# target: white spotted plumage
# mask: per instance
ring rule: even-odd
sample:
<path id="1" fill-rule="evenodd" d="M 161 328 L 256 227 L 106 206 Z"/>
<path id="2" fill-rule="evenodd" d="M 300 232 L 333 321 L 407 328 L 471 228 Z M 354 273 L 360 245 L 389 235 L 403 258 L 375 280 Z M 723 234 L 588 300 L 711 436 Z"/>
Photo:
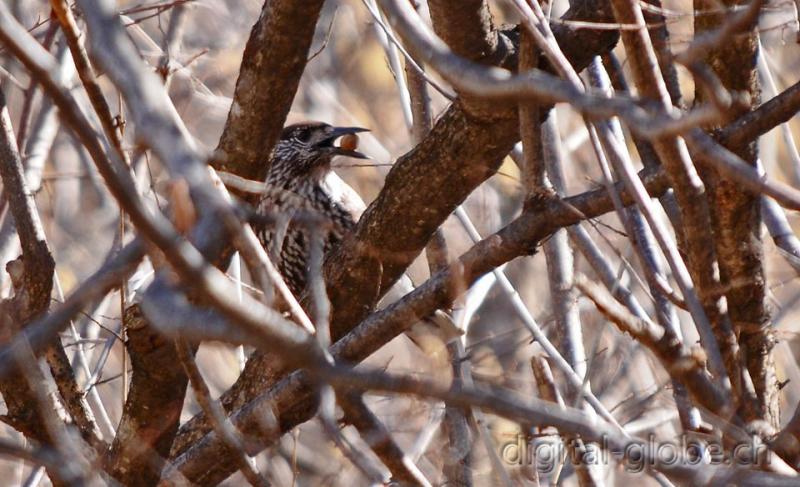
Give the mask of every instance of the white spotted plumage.
<path id="1" fill-rule="evenodd" d="M 258 204 L 258 211 L 266 214 L 273 212 L 285 218 L 288 223 L 283 227 L 257 228 L 258 235 L 266 249 L 271 250 L 277 261 L 276 265 L 293 293 L 299 295 L 304 289 L 307 282 L 310 247 L 309 231 L 323 231 L 323 249 L 326 254 L 348 234 L 353 231 L 357 220 L 364 208 L 364 203 L 354 190 L 338 177 L 331 169 L 331 161 L 339 151 L 333 145 L 332 135 L 335 129 L 326 123 L 310 122 L 286 127 L 272 154 L 271 163 L 266 179 L 267 186 L 275 189 L 264 194 Z M 299 211 L 310 213 L 316 218 L 322 218 L 324 224 L 311 227 L 290 219 Z M 281 240 L 279 249 L 277 239 Z"/>

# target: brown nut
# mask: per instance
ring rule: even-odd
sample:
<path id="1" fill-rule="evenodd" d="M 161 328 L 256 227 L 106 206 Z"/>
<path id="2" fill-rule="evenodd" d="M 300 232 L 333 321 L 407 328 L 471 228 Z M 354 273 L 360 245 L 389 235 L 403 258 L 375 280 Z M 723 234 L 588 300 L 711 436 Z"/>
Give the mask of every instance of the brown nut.
<path id="1" fill-rule="evenodd" d="M 358 147 L 359 137 L 355 134 L 347 134 L 340 138 L 340 148 L 351 151 L 356 150 Z"/>

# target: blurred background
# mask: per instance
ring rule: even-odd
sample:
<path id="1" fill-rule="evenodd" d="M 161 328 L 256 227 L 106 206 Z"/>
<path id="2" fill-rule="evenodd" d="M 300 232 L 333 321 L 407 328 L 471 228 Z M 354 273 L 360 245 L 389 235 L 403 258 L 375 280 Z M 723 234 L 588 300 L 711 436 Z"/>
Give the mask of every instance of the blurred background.
<path id="1" fill-rule="evenodd" d="M 403 79 L 403 58 L 370 12 L 378 12 L 371 0 L 329 0 L 325 6 L 289 121 L 312 119 L 340 125 L 355 125 L 372 129 L 360 137 L 360 150 L 372 156 L 372 161 L 338 159 L 335 170 L 368 202 L 377 195 L 394 160 L 414 145 Z M 53 107 L 20 65 L 0 50 L 2 87 L 9 101 L 13 126 L 21 139 L 29 186 L 36 191 L 36 201 L 56 263 L 60 286 L 65 294 L 99 267 L 108 254 L 130 239 L 134 229 L 121 223 L 119 210 L 80 144 L 60 126 Z M 199 146 L 213 151 L 227 116 L 244 46 L 263 3 L 255 0 L 200 0 L 196 1 L 117 2 L 119 10 L 144 59 L 155 69 L 169 56 L 169 95 Z M 624 426 L 665 441 L 676 437 L 680 430 L 669 379 L 650 354 L 599 317 L 590 303 L 580 299 L 584 345 L 591 388 Z M 468 329 L 465 344 L 474 379 L 528 395 L 537 394 L 529 359 L 543 352 L 533 343 L 510 299 L 491 276 L 479 281 L 456 307 L 456 316 Z M 148 276 L 140 274 L 123 297 L 117 292 L 86 313 L 61 337 L 70 353 L 82 346 L 89 363 L 73 359 L 81 384 L 85 384 L 102 430 L 109 439 L 120 418 L 129 368 L 121 341 L 120 306 L 136 299 L 134 291 Z M 278 485 L 362 485 L 366 480 L 323 435 L 314 420 L 281 439 L 280 445 L 256 456 L 260 468 Z M 442 467 L 454 457 L 441 426 L 443 404 L 370 394 L 368 402 L 404 448 L 418 456 L 418 464 L 429 480 L 442 483 Z M 765 234 L 770 296 L 778 342 L 775 351 L 779 380 L 788 382 L 781 391 L 782 418 L 788 421 L 800 398 L 800 370 L 795 357 L 800 353 L 797 317 L 800 283 L 785 257 Z M 761 69 L 762 97 L 764 101 L 798 80 L 800 59 L 793 2 L 767 2 L 759 23 L 764 54 Z M 498 173 L 470 196 L 463 208 L 482 236 L 495 232 L 519 213 L 521 205 L 519 170 L 509 157 Z M 557 108 L 567 195 L 598 188 L 601 176 L 582 121 L 568 106 Z M 642 284 L 637 260 L 616 216 L 609 215 L 584 226 L 649 312 L 653 303 Z M 554 323 L 543 252 L 511 263 L 504 268 L 535 320 L 552 335 Z M 8 3 L 22 23 L 61 61 L 63 78 L 75 86 L 75 94 L 89 107 L 61 38 L 49 20 L 49 5 L 44 0 L 1 0 Z M 517 442 L 520 426 L 482 414 L 473 463 L 475 485 L 497 485 L 492 462 L 503 455 L 504 445 Z M 400 336 L 368 361 L 394 371 L 448 379 L 450 371 L 444 349 L 426 356 Z M 800 162 L 790 141 L 798 132 L 797 119 L 761 138 L 761 161 L 769 176 L 800 186 Z M 241 366 L 242 352 L 222 344 L 204 343 L 197 360 L 215 396 L 234 383 Z M 123 127 L 142 194 L 156 207 L 166 179 L 158 160 L 138 150 L 134 130 Z M 692 3 L 666 0 L 664 7 L 674 53 L 682 50 L 693 37 Z M 452 259 L 473 245 L 461 222 L 453 216 L 443 227 Z M 553 475 L 505 461 L 515 486 L 554 481 Z M 31 468 L 0 458 L 2 485 L 21 485 L 30 480 Z M 3 265 L 20 254 L 19 246 L 6 224 L 0 227 L 0 257 Z M 163 43 L 176 8 L 184 9 L 179 39 L 165 55 Z M 515 12 L 505 1 L 492 1 L 491 6 L 496 25 L 516 24 Z M 125 120 L 125 108 L 112 85 L 100 77 L 113 113 Z M 434 117 L 442 113 L 450 101 L 429 85 Z M 409 272 L 414 282 L 421 283 L 428 277 L 427 264 L 422 256 Z M 690 75 L 680 72 L 683 96 L 690 107 L 694 89 Z M 625 473 L 613 464 L 603 472 L 609 484 L 625 480 Z M 187 419 L 200 410 L 189 392 L 182 416 Z M 575 485 L 575 476 L 568 464 L 558 478 L 564 485 Z M 682 314 L 688 344 L 697 340 L 689 318 Z M 3 270 L 0 274 L 0 294 L 9 295 L 9 277 Z M 591 276 L 591 267 L 576 253 L 575 267 Z M 552 9 L 554 19 L 567 9 L 567 1 L 557 0 Z M 0 424 L 0 434 L 23 440 L 11 427 Z M 236 473 L 225 485 L 240 485 L 245 481 Z M 620 45 L 615 51 L 624 65 L 625 53 Z M 431 72 L 447 94 L 453 91 Z M 419 13 L 428 19 L 424 0 Z M 344 434 L 358 441 L 349 427 Z M 63 299 L 58 289 L 52 299 Z"/>

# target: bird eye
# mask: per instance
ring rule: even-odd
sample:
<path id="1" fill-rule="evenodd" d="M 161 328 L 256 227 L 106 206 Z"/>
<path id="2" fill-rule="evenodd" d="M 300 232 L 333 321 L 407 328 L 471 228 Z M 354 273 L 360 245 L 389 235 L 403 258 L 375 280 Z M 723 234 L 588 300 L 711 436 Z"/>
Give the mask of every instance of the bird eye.
<path id="1" fill-rule="evenodd" d="M 309 142 L 311 135 L 310 131 L 306 130 L 302 130 L 298 132 L 296 136 L 297 140 L 304 143 Z"/>

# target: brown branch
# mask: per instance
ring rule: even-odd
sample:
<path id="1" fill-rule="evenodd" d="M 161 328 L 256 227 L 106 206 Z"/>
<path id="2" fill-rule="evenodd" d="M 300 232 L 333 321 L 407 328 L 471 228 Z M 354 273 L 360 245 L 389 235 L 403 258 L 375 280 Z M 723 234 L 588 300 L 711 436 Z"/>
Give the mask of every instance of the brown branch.
<path id="1" fill-rule="evenodd" d="M 58 338 L 44 350 L 44 355 L 65 407 L 73 421 L 86 441 L 99 452 L 106 449 L 108 445 L 104 440 L 87 399 L 85 391 L 80 387 L 76 379 L 75 372 L 63 346 Z"/>
<path id="2" fill-rule="evenodd" d="M 603 442 L 610 451 L 641 460 L 656 477 L 661 471 L 675 481 L 692 485 L 718 485 L 734 482 L 738 485 L 764 486 L 769 485 L 781 486 L 796 483 L 796 473 L 774 457 L 757 459 L 779 474 L 762 472 L 754 469 L 732 467 L 728 465 L 698 465 L 679 456 L 666 457 L 658 454 L 659 445 L 645 446 L 645 441 L 622 434 L 607 423 L 591 420 L 589 415 L 575 409 L 562 410 L 551 404 L 528 399 L 521 400 L 515 394 L 496 389 L 486 391 L 478 387 L 464 387 L 450 388 L 425 380 L 370 371 L 358 372 L 348 368 L 319 370 L 319 375 L 340 388 L 355 390 L 372 390 L 407 394 L 422 398 L 435 398 L 468 407 L 479 408 L 496 415 L 510 419 L 525 427 L 549 424 L 560 430 L 581 436 L 588 441 Z M 752 439 L 747 435 L 739 434 L 737 440 L 741 446 L 752 446 Z M 644 448 L 631 449 L 634 444 Z"/>
<path id="3" fill-rule="evenodd" d="M 334 338 L 341 337 L 373 308 L 379 298 L 399 277 L 427 243 L 432 233 L 466 197 L 476 187 L 492 175 L 517 139 L 513 119 L 488 120 L 471 118 L 457 102 L 441 117 L 428 136 L 409 153 L 399 159 L 387 177 L 384 188 L 362 217 L 354 235 L 326 260 L 325 274 L 328 287 L 333 308 L 332 333 Z"/>
<path id="4" fill-rule="evenodd" d="M 278 139 L 305 66 L 323 0 L 306 0 L 301 2 L 290 0 L 270 0 L 265 3 L 258 22 L 254 26 L 246 45 L 230 111 L 212 163 L 216 169 L 227 171 L 249 179 L 262 180 L 268 168 L 268 155 Z"/>
<path id="5" fill-rule="evenodd" d="M 107 155 L 67 88 L 56 81 L 50 73 L 54 64 L 52 57 L 26 40 L 30 36 L 8 13 L 6 8 L 0 3 L 0 38 L 30 70 L 38 76 L 45 89 L 59 107 L 63 118 L 87 148 L 112 193 L 142 234 L 162 251 L 169 262 L 200 296 L 231 317 L 236 324 L 251 328 L 251 336 L 263 338 L 266 349 L 273 348 L 281 353 L 295 352 L 294 358 L 302 361 L 313 348 L 313 339 L 275 312 L 246 295 L 242 304 L 238 301 L 235 289 L 219 270 L 208 264 L 198 250 L 181 236 L 163 214 L 149 211 L 136 191 L 128 173 L 114 171 L 121 164 L 113 152 Z M 99 7 L 92 10 L 87 18 L 95 33 L 94 41 L 113 52 L 98 50 L 98 56 L 110 64 L 107 74 L 113 78 L 127 98 L 141 135 L 150 144 L 176 176 L 186 179 L 198 204 L 213 215 L 198 222 L 196 232 L 201 236 L 216 235 L 219 219 L 239 221 L 232 209 L 212 183 L 207 168 L 201 163 L 157 77 L 139 64 L 134 48 L 112 11 Z M 271 345 L 265 338 L 265 333 L 277 332 Z"/>
<path id="6" fill-rule="evenodd" d="M 251 336 L 264 338 L 263 319 L 271 317 L 282 323 L 278 325 L 291 335 L 290 341 L 298 340 L 307 344 L 297 348 L 292 345 L 275 349 L 282 353 L 295 349 L 294 357 L 299 360 L 314 348 L 312 340 L 273 311 L 264 307 L 246 295 L 244 305 L 239 304 L 232 285 L 217 270 L 208 265 L 196 249 L 183 239 L 159 213 L 151 213 L 147 210 L 129 180 L 128 173 L 112 169 L 122 165 L 114 153 L 106 154 L 68 90 L 53 79 L 51 58 L 33 45 L 24 41 L 29 35 L 4 10 L 0 4 L 0 38 L 32 72 L 36 73 L 45 89 L 59 107 L 61 115 L 87 148 L 112 192 L 144 236 L 155 243 L 177 270 L 195 287 L 201 297 L 213 297 L 210 301 L 225 308 L 232 306 L 238 309 L 232 323 L 253 325 L 257 333 Z M 158 79 L 138 65 L 138 55 L 112 12 L 92 7 L 87 18 L 94 41 L 101 45 L 96 54 L 112 66 L 107 71 L 127 98 L 139 131 L 174 172 L 184 175 L 192 188 L 194 196 L 203 195 L 204 208 L 217 210 L 212 223 L 218 229 L 218 218 L 236 218 L 211 183 L 206 168 L 201 164 L 180 123 L 173 119 L 174 113 Z M 216 231 L 209 232 L 200 222 L 198 234 L 204 236 L 218 235 Z M 270 339 L 261 343 L 268 350 Z M 246 319 L 239 312 L 250 314 Z M 219 239 L 213 240 L 214 245 L 218 245 Z"/>
<path id="7" fill-rule="evenodd" d="M 4 94 L 0 91 L 0 173 L 9 207 L 24 251 L 21 257 L 5 266 L 13 282 L 14 296 L 0 302 L 3 335 L 2 340 L 7 343 L 33 318 L 48 309 L 55 263 L 47 245 L 32 195 L 26 188 L 21 160 L 18 151 Z M 30 438 L 43 444 L 54 445 L 53 440 L 44 425 L 43 415 L 57 415 L 55 410 L 45 411 L 46 404 L 38 404 L 36 396 L 27 383 L 23 373 L 14 364 L 13 372 L 0 380 L 0 388 L 7 407 L 7 421 Z"/>
<path id="8" fill-rule="evenodd" d="M 746 145 L 777 126 L 790 120 L 800 109 L 800 82 L 798 82 L 754 110 L 741 115 L 738 119 L 724 127 L 715 137 L 719 143 L 731 149 Z"/>
<path id="9" fill-rule="evenodd" d="M 729 317 L 718 277 L 715 273 L 718 261 L 715 251 L 709 244 L 713 239 L 709 206 L 704 193 L 704 187 L 694 167 L 682 140 L 674 137 L 665 137 L 654 141 L 654 149 L 670 175 L 674 192 L 681 214 L 687 264 L 692 280 L 725 362 L 725 370 L 714 370 L 715 375 L 729 375 L 734 396 L 746 410 L 752 406 L 753 394 L 743 365 L 737 340 Z M 642 96 L 649 98 L 664 109 L 671 107 L 671 101 L 665 87 L 647 30 L 643 29 L 636 31 L 625 31 L 621 33 L 636 85 Z M 613 0 L 612 4 L 618 22 L 644 25 L 641 7 L 631 0 Z M 714 337 L 705 337 L 703 345 L 712 353 L 717 344 L 708 343 Z M 701 323 L 696 321 L 699 329 Z"/>
<path id="10" fill-rule="evenodd" d="M 513 46 L 506 33 L 495 29 L 487 0 L 434 0 L 428 2 L 432 25 L 436 33 L 454 53 L 463 58 L 481 64 L 491 66 L 505 65 L 514 68 L 507 58 L 513 53 Z M 501 109 L 497 104 L 488 103 L 468 92 L 457 88 L 463 107 L 468 113 L 479 116 L 490 117 Z"/>
<path id="11" fill-rule="evenodd" d="M 766 297 L 767 290 L 761 229 L 760 196 L 757 192 L 744 190 L 739 179 L 731 178 L 718 169 L 701 173 L 707 189 L 715 249 L 718 258 L 721 290 L 727 298 L 728 312 L 757 396 L 755 416 L 775 426 L 779 427 L 778 394 L 774 360 L 771 353 L 775 340 L 769 326 L 770 318 Z M 736 14 L 726 13 L 695 17 L 696 39 L 685 55 L 704 62 L 727 91 L 745 94 L 749 102 L 738 108 L 738 114 L 749 111 L 758 104 L 759 90 L 757 67 L 758 43 L 757 23 L 763 0 L 751 0 L 747 8 Z M 759 150 L 754 139 L 748 144 L 730 147 L 730 151 L 741 161 L 744 168 L 755 168 Z M 704 0 L 697 0 L 693 3 L 698 10 L 716 7 L 717 3 Z M 745 2 L 727 0 L 721 4 L 731 8 Z M 697 155 L 719 156 L 706 148 Z M 698 89 L 697 99 L 703 100 L 707 96 Z M 708 137 L 706 147 L 712 141 Z"/>
<path id="12" fill-rule="evenodd" d="M 266 3 L 260 19 L 254 26 L 246 48 L 230 114 L 216 154 L 216 162 L 219 166 L 247 177 L 260 179 L 266 170 L 266 156 L 279 133 L 291 102 L 304 66 L 316 21 L 322 2 L 297 2 L 280 1 Z"/>
<path id="13" fill-rule="evenodd" d="M 687 66 L 699 61 L 708 63 L 725 51 L 737 52 L 743 44 L 752 44 L 753 40 L 736 39 L 735 35 L 745 31 L 755 31 L 764 0 L 752 0 L 746 8 L 739 12 L 727 15 L 727 9 L 722 9 L 723 14 L 709 15 L 699 15 L 695 17 L 695 24 L 698 30 L 692 43 L 682 52 L 675 56 L 675 60 Z M 698 10 L 713 9 L 720 4 L 712 4 L 703 0 L 699 0 L 694 3 Z M 725 6 L 737 6 L 738 2 L 726 2 Z M 754 58 L 746 61 L 750 64 L 755 69 Z M 735 71 L 741 75 L 741 66 L 737 65 Z M 753 53 L 752 48 L 748 50 L 751 57 Z M 736 46 L 733 50 L 731 46 Z M 725 83 L 725 87 L 730 87 Z"/>
<path id="14" fill-rule="evenodd" d="M 350 392 L 337 394 L 337 401 L 345 412 L 347 421 L 355 426 L 366 443 L 375 453 L 392 474 L 392 480 L 407 485 L 431 486 L 431 484 L 392 438 L 391 434 L 381 422 L 366 405 L 360 395 Z"/>
<path id="15" fill-rule="evenodd" d="M 80 31 L 70 8 L 66 0 L 51 0 L 52 9 L 60 24 L 66 39 L 79 76 L 85 89 L 91 104 L 99 118 L 107 139 L 110 141 L 120 160 L 124 161 L 125 167 L 130 166 L 129 157 L 122 147 L 121 135 L 112 115 L 108 104 L 97 81 L 96 75 L 84 46 L 85 37 Z"/>
<path id="16" fill-rule="evenodd" d="M 643 13 L 658 61 L 661 72 L 663 77 L 673 105 L 680 107 L 682 100 L 682 96 L 676 68 L 672 61 L 673 57 L 671 52 L 670 37 L 667 25 L 666 19 L 661 10 L 663 5 L 662 0 L 654 0 L 648 4 L 654 9 L 647 8 Z"/>
<path id="17" fill-rule="evenodd" d="M 616 116 L 623 118 L 635 132 L 650 138 L 679 134 L 698 126 L 719 121 L 722 115 L 716 106 L 706 104 L 680 115 L 670 106 L 655 110 L 643 108 L 649 103 L 620 96 L 610 98 L 598 93 L 576 88 L 577 73 L 568 82 L 539 69 L 515 75 L 503 69 L 483 66 L 453 54 L 443 41 L 433 34 L 406 5 L 398 0 L 381 0 L 383 7 L 389 14 L 390 21 L 409 47 L 410 51 L 438 71 L 443 78 L 471 97 L 498 102 L 519 101 L 529 101 L 543 104 L 565 102 L 585 115 L 600 119 Z M 567 64 L 567 60 L 580 70 L 591 60 L 591 49 L 580 50 L 571 42 L 580 37 L 587 42 L 610 41 L 606 38 L 578 35 L 584 31 L 579 31 L 571 36 L 570 45 L 558 57 Z M 607 4 L 599 1 L 590 6 L 598 8 L 593 14 L 598 16 L 607 14 Z M 562 64 L 558 69 L 548 68 L 561 74 L 565 72 Z M 586 13 L 572 9 L 569 13 L 580 15 Z M 554 47 L 561 38 L 557 35 L 552 43 Z M 558 35 L 567 34 L 562 30 L 552 30 Z M 487 116 L 477 109 L 473 114 Z M 604 52 L 606 47 L 599 47 Z M 499 107 L 495 106 L 494 114 Z M 616 41 L 615 35 L 611 43 Z"/>
<path id="18" fill-rule="evenodd" d="M 527 204 L 535 204 L 530 198 L 545 198 L 553 195 L 552 189 L 548 187 L 544 162 L 542 139 L 542 124 L 539 106 L 533 103 L 520 103 L 518 108 L 520 137 L 523 145 L 523 163 L 520 168 L 522 181 L 526 194 Z M 539 55 L 530 31 L 523 30 L 520 37 L 519 72 L 524 73 L 536 67 L 539 63 Z"/>
<path id="19" fill-rule="evenodd" d="M 705 370 L 703 361 L 696 357 L 678 340 L 665 334 L 663 329 L 651 322 L 634 316 L 611 296 L 604 288 L 581 275 L 576 281 L 576 285 L 582 293 L 592 300 L 600 312 L 610 321 L 616 324 L 621 331 L 629 334 L 657 356 L 668 373 L 678 382 L 685 385 L 695 401 L 707 409 L 724 418 L 728 418 L 733 412 L 725 392 L 714 384 Z"/>
<path id="20" fill-rule="evenodd" d="M 556 426 L 559 430 L 578 435 L 590 441 L 604 442 L 612 450 L 635 459 L 650 470 L 662 471 L 674 480 L 693 485 L 713 485 L 736 480 L 737 485 L 749 486 L 780 485 L 792 485 L 796 478 L 787 476 L 728 466 L 697 465 L 674 457 L 666 458 L 644 441 L 622 435 L 612 426 L 575 409 L 562 409 L 544 401 L 533 401 L 529 398 L 521 399 L 517 395 L 500 390 L 487 390 L 475 387 L 453 387 L 407 376 L 390 375 L 382 372 L 360 371 L 349 368 L 323 367 L 317 371 L 319 378 L 335 385 L 338 389 L 358 391 L 371 390 L 411 395 L 415 397 L 436 399 L 453 403 L 465 408 L 474 407 L 511 420 L 526 427 L 546 424 Z M 202 479 L 202 486 L 219 482 L 218 478 L 207 477 Z M 296 376 L 305 376 L 303 372 Z"/>
<path id="21" fill-rule="evenodd" d="M 429 134 L 410 152 L 398 159 L 387 178 L 383 191 L 362 216 L 354 236 L 346 241 L 326 262 L 326 281 L 337 284 L 328 286 L 333 307 L 332 331 L 334 338 L 339 337 L 362 318 L 374 305 L 378 297 L 389 288 L 424 247 L 433 232 L 469 193 L 492 174 L 517 140 L 516 115 L 513 105 L 504 111 L 495 110 L 491 117 L 482 118 L 466 110 L 458 100 L 438 121 Z M 593 49 L 598 53 L 610 48 L 616 39 L 616 33 L 605 33 L 604 37 L 583 36 L 577 33 L 558 39 L 571 47 L 576 43 L 584 43 L 580 56 L 576 55 L 578 63 L 584 60 L 585 51 Z M 609 15 L 602 2 L 592 3 L 595 9 L 574 7 L 564 18 L 597 19 Z M 445 186 L 449 191 L 440 191 Z"/>
<path id="22" fill-rule="evenodd" d="M 219 403 L 212 398 L 207 385 L 195 361 L 195 349 L 183 340 L 175 341 L 175 348 L 185 372 L 189 379 L 198 402 L 207 417 L 211 418 L 212 423 L 215 433 L 225 441 L 228 447 L 237 453 L 237 461 L 239 469 L 250 484 L 255 487 L 260 486 L 264 487 L 268 485 L 266 481 L 250 462 L 249 458 L 244 450 L 244 444 L 239 434 L 231 424 Z"/>
<path id="23" fill-rule="evenodd" d="M 49 308 L 55 264 L 47 243 L 32 193 L 27 189 L 21 159 L 16 146 L 4 94 L 0 91 L 0 173 L 11 213 L 14 219 L 23 252 L 21 258 L 10 263 L 9 268 L 15 293 L 13 297 L 2 303 L 7 319 L 3 341 L 7 343 L 34 318 L 43 313 Z M 93 446 L 102 448 L 103 443 L 90 408 L 77 383 L 71 366 L 58 337 L 54 337 L 48 342 L 44 355 L 52 371 L 59 392 L 69 413 L 86 441 Z M 52 439 L 47 431 L 42 429 L 43 423 L 41 416 L 55 414 L 44 404 L 39 404 L 22 374 L 18 371 L 6 376 L 0 383 L 0 388 L 8 408 L 7 417 L 33 439 L 45 444 L 52 444 Z"/>
<path id="24" fill-rule="evenodd" d="M 14 134 L 4 94 L 0 92 L 0 163 L 0 169 L 6 196 L 24 252 L 22 256 L 23 273 L 19 275 L 21 279 L 14 283 L 18 291 L 28 294 L 21 302 L 29 309 L 27 319 L 48 308 L 52 283 L 52 277 L 55 264 L 47 244 L 34 199 L 33 194 L 27 189 L 22 162 L 13 137 Z"/>
<path id="25" fill-rule="evenodd" d="M 86 147 L 109 186 L 111 191 L 143 234 L 160 242 L 160 246 L 169 249 L 177 242 L 181 242 L 181 238 L 159 214 L 153 214 L 152 219 L 135 192 L 126 168 L 122 168 L 122 162 L 115 153 L 107 154 L 69 92 L 50 75 L 52 63 L 46 54 L 34 48 L 33 44 L 24 42 L 27 36 L 26 32 L 12 20 L 0 7 L 0 39 L 10 46 L 17 56 L 32 71 L 36 73 L 45 89 L 59 107 L 61 115 Z M 118 435 L 118 440 L 132 436 L 146 440 L 152 440 L 152 443 L 143 445 L 144 453 L 149 454 L 150 447 L 163 449 L 162 454 L 167 454 L 180 414 L 163 416 L 173 422 L 172 429 L 154 431 L 140 428 L 129 435 Z M 180 399 L 176 400 L 178 411 L 182 405 L 183 395 L 187 383 L 184 378 L 182 386 L 177 383 L 169 389 L 180 394 Z M 120 461 L 132 461 L 128 458 L 142 452 L 120 455 L 119 448 L 112 450 L 111 462 Z M 147 419 L 138 422 L 134 416 L 126 424 L 134 428 L 147 424 Z M 142 400 L 151 399 L 161 402 L 166 396 L 151 396 L 144 391 Z M 152 477 L 157 481 L 159 468 L 149 468 Z M 169 364 L 182 375 L 182 370 L 172 360 Z M 112 464 L 108 464 L 110 471 L 122 472 Z M 153 413 L 145 409 L 138 408 L 139 412 L 145 411 L 147 417 Z M 148 460 L 148 455 L 144 455 L 139 461 L 144 462 Z M 138 400 L 139 394 L 132 394 L 132 400 Z M 184 256 L 177 259 L 188 263 Z M 167 256 L 175 254 L 167 249 Z M 169 437 L 160 436 L 166 431 Z M 145 373 L 143 379 L 150 378 Z M 135 55 L 130 59 L 139 59 Z M 191 249 L 184 244 L 184 249 Z M 114 170 L 115 166 L 121 170 Z"/>
<path id="26" fill-rule="evenodd" d="M 101 299 L 112 290 L 118 287 L 120 282 L 128 277 L 136 268 L 144 255 L 144 246 L 142 240 L 134 240 L 120 251 L 84 282 L 78 286 L 62 304 L 58 305 L 47 314 L 34 320 L 7 346 L 0 351 L 0 377 L 9 374 L 9 365 L 13 359 L 13 349 L 29 342 L 32 348 L 36 350 L 42 349 L 59 331 L 85 307 Z"/>
<path id="27" fill-rule="evenodd" d="M 177 354 L 175 344 L 155 331 L 144 318 L 136 305 L 124 310 L 123 323 L 127 330 L 127 340 L 125 344 L 129 354 L 133 373 L 123 413 L 113 444 L 103 460 L 106 471 L 122 484 L 153 485 L 158 481 L 163 465 L 162 457 L 166 457 L 178 426 L 185 395 L 187 382 L 182 367 L 173 367 Z"/>
<path id="28" fill-rule="evenodd" d="M 456 54 L 470 60 L 492 65 L 499 63 L 494 58 L 498 52 L 500 42 L 498 33 L 494 28 L 491 14 L 488 4 L 485 0 L 429 0 L 428 5 L 432 23 L 435 31 L 448 45 Z"/>

